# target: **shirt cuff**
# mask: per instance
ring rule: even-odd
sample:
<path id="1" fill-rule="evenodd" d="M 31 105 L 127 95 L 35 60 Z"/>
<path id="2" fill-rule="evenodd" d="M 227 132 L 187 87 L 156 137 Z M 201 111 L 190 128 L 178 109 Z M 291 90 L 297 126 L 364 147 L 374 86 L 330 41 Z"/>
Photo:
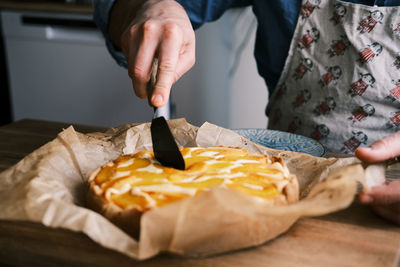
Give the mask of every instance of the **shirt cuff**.
<path id="1" fill-rule="evenodd" d="M 97 26 L 101 31 L 105 39 L 106 46 L 109 52 L 116 62 L 123 67 L 127 69 L 128 65 L 124 55 L 120 49 L 115 46 L 112 42 L 108 33 L 108 27 L 110 12 L 115 0 L 94 0 L 94 14 L 93 18 Z"/>

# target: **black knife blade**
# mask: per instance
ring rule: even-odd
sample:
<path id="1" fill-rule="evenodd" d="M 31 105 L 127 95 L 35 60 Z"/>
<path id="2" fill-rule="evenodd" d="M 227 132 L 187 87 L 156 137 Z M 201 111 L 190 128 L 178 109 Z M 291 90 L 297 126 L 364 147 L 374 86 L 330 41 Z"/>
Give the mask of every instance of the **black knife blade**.
<path id="1" fill-rule="evenodd" d="M 150 128 L 152 140 L 153 147 L 153 151 L 156 159 L 164 166 L 172 167 L 177 169 L 184 170 L 185 168 L 185 162 L 168 125 L 168 124 L 163 116 L 155 117 L 158 114 L 156 106 L 154 109 L 154 114 Z M 153 63 L 151 76 L 147 88 L 147 92 L 150 105 L 151 105 L 150 101 L 152 94 L 154 90 L 154 86 L 156 82 L 156 77 L 158 65 L 157 59 L 155 59 Z"/>
<path id="2" fill-rule="evenodd" d="M 181 153 L 178 147 L 167 123 L 164 117 L 162 116 L 153 119 L 151 126 L 151 132 L 153 147 L 153 151 L 156 158 L 160 163 L 164 166 L 172 167 L 177 169 L 184 170 L 185 168 L 185 163 Z"/>

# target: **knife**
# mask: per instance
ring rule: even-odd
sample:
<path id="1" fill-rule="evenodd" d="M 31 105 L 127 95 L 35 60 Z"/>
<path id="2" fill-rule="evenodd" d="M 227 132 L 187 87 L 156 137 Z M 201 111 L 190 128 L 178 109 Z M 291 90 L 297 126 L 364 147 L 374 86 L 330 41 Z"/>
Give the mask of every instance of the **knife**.
<path id="1" fill-rule="evenodd" d="M 185 170 L 185 162 L 167 123 L 164 116 L 160 116 L 158 112 L 158 108 L 153 106 L 154 110 L 154 113 L 150 129 L 151 133 L 153 147 L 153 151 L 156 159 L 164 166 L 172 167 L 176 169 Z M 152 65 L 150 80 L 147 86 L 148 101 L 151 106 L 150 100 L 155 86 L 158 67 L 158 60 L 159 59 L 155 58 Z"/>

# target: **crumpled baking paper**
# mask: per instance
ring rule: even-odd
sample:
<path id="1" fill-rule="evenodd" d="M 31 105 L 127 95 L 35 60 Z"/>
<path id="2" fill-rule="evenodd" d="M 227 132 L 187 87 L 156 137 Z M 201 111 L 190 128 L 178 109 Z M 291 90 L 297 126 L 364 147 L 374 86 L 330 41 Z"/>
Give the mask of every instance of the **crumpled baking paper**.
<path id="1" fill-rule="evenodd" d="M 360 184 L 367 188 L 366 179 L 380 183 L 384 177 L 384 167 L 379 165 L 365 168 L 357 158 L 320 158 L 301 153 L 270 149 L 253 143 L 230 130 L 206 123 L 199 128 L 188 124 L 183 118 L 168 122 L 179 146 L 199 146 L 206 147 L 219 145 L 241 147 L 253 152 L 279 156 L 283 157 L 290 171 L 296 175 L 299 182 L 301 200 L 297 203 L 285 206 L 269 206 L 258 199 L 227 189 L 215 187 L 204 193 L 146 212 L 141 218 L 141 232 L 139 240 L 135 240 L 101 215 L 85 207 L 85 200 L 87 192 L 87 179 L 90 173 L 98 167 L 123 154 L 133 153 L 145 149 L 152 149 L 149 123 L 134 125 L 130 124 L 110 129 L 104 133 L 83 134 L 75 131 L 72 126 L 59 133 L 57 138 L 36 150 L 16 164 L 0 174 L 0 219 L 17 220 L 27 220 L 41 223 L 49 227 L 60 227 L 84 233 L 102 246 L 115 250 L 139 260 L 150 258 L 163 251 L 190 256 L 206 256 L 258 245 L 282 234 L 302 216 L 318 216 L 346 208 L 354 199 Z"/>

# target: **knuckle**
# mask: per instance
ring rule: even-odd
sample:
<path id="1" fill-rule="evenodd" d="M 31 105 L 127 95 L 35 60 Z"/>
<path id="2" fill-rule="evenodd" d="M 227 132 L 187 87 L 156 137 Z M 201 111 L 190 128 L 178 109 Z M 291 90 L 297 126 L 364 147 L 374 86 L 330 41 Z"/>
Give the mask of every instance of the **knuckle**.
<path id="1" fill-rule="evenodd" d="M 155 87 L 154 89 L 156 90 L 154 91 L 163 92 L 169 89 L 169 85 L 165 82 L 158 82 Z"/>
<path id="2" fill-rule="evenodd" d="M 137 25 L 133 25 L 130 27 L 129 28 L 127 32 L 126 30 L 124 34 L 127 33 L 129 33 L 130 36 L 133 36 L 137 34 L 137 29 L 138 31 Z"/>
<path id="3" fill-rule="evenodd" d="M 165 73 L 173 73 L 175 70 L 175 66 L 171 60 L 166 59 L 161 62 L 160 61 L 159 70 Z"/>
<path id="4" fill-rule="evenodd" d="M 148 34 L 152 34 L 156 31 L 157 27 L 157 23 L 153 20 L 148 20 L 144 22 L 142 26 L 143 33 L 144 35 Z"/>
<path id="5" fill-rule="evenodd" d="M 169 22 L 164 25 L 164 34 L 165 38 L 174 38 L 180 33 L 180 29 L 178 25 L 172 22 Z"/>
<path id="6" fill-rule="evenodd" d="M 166 72 L 168 73 L 176 71 L 175 70 L 175 65 L 172 60 L 173 59 L 166 58 L 161 61 L 160 60 L 160 65 L 158 66 L 159 70 L 165 73 Z"/>
<path id="7" fill-rule="evenodd" d="M 146 82 L 147 80 L 147 76 L 144 70 L 141 68 L 137 66 L 133 66 L 128 72 L 129 77 L 133 80 L 135 80 L 139 82 Z"/>

